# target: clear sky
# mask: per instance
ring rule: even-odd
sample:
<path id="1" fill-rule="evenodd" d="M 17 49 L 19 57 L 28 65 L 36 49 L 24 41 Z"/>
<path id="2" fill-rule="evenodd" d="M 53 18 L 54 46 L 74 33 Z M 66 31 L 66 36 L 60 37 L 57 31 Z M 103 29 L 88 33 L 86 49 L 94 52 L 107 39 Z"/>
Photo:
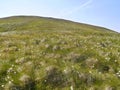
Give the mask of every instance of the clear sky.
<path id="1" fill-rule="evenodd" d="M 120 0 L 0 0 L 0 17 L 4 17 L 18 15 L 34 15 L 39 16 L 50 17 L 61 18 L 75 21 L 85 23 L 101 26 L 109 28 L 118 32 L 120 32 Z"/>

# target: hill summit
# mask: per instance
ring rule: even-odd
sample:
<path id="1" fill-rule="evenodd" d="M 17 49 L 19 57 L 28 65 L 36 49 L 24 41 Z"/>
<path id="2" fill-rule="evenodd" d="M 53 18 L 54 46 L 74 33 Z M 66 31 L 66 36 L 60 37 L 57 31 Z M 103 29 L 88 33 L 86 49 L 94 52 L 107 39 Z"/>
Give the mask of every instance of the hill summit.
<path id="1" fill-rule="evenodd" d="M 19 30 L 17 31 L 24 30 L 59 30 L 57 29 L 62 30 L 78 30 L 84 32 L 84 31 L 93 32 L 108 32 L 108 31 L 110 32 L 111 30 L 104 28 L 96 26 L 94 26 L 86 24 L 75 22 L 67 20 L 62 19 L 58 19 L 46 17 L 32 16 L 13 16 L 11 17 L 1 18 L 0 21 L 0 31 L 10 31 Z"/>
<path id="2" fill-rule="evenodd" d="M 0 21 L 0 90 L 120 90 L 120 34 L 111 30 L 102 27 L 94 26 L 86 24 L 60 19 L 49 18 L 34 16 L 12 16 L 14 17 L 1 18 Z"/>

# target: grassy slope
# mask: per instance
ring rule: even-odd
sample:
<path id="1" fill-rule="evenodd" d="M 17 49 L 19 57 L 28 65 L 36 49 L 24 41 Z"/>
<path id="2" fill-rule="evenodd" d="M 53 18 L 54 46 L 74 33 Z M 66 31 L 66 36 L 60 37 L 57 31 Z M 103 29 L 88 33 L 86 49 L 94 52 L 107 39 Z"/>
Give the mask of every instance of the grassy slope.
<path id="1" fill-rule="evenodd" d="M 83 24 L 73 22 L 64 20 L 48 18 L 36 17 L 29 17 L 21 16 L 17 17 L 12 17 L 0 19 L 0 90 L 58 90 L 97 90 L 120 90 L 120 34 L 104 28 Z"/>

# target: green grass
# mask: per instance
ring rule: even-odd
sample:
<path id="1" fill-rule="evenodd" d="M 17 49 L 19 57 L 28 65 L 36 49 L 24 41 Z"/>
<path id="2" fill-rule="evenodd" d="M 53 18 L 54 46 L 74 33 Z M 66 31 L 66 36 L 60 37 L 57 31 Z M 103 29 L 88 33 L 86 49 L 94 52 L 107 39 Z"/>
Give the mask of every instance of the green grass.
<path id="1" fill-rule="evenodd" d="M 0 19 L 0 90 L 120 90 L 120 34 L 116 32 L 100 27 L 88 25 L 87 24 L 77 23 L 65 20 L 49 18 L 35 17 L 29 16 L 31 17 L 21 16 L 16 16 Z"/>

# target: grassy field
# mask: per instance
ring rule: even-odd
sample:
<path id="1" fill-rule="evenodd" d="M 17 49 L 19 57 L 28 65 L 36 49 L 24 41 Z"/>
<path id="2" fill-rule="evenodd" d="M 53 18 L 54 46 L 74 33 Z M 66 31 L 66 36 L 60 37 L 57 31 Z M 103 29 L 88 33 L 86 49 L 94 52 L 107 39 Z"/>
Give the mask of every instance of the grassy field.
<path id="1" fill-rule="evenodd" d="M 49 18 L 36 17 L 30 16 L 29 17 L 23 16 L 13 16 L 15 17 L 1 18 L 0 21 L 0 90 L 120 90 L 120 34 L 116 32 L 109 30 L 105 28 L 79 23 L 77 23 L 65 20 Z"/>

